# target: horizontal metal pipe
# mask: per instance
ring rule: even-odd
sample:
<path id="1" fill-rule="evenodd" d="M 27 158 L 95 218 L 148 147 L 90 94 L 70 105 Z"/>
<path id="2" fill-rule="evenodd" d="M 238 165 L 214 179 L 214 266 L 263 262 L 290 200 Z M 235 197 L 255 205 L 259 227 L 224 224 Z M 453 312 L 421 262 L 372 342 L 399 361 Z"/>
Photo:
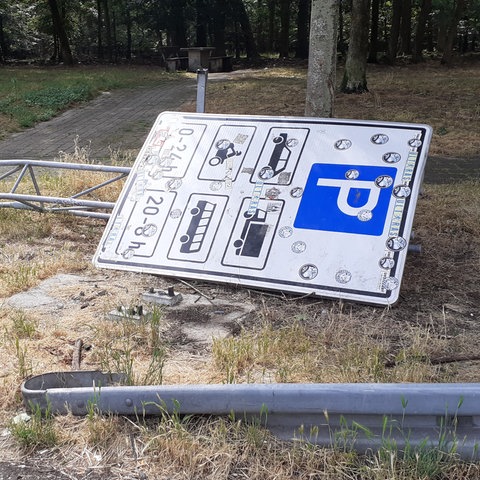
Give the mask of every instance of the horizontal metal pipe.
<path id="1" fill-rule="evenodd" d="M 0 193 L 0 200 L 6 200 L 15 201 L 21 203 L 35 203 L 33 202 L 45 203 L 64 206 L 67 207 L 72 206 L 77 207 L 84 206 L 82 207 L 102 208 L 111 209 L 115 206 L 115 202 L 104 202 L 71 198 L 35 195 L 14 194 L 8 193 Z"/>
<path id="2" fill-rule="evenodd" d="M 0 160 L 0 167 L 25 165 L 35 167 L 61 169 L 67 169 L 92 171 L 116 173 L 124 173 L 128 175 L 131 171 L 131 167 L 127 167 L 101 164 L 86 164 L 66 162 L 45 161 L 41 160 L 21 159 L 8 159 L 4 160 Z M 9 173 L 15 173 L 13 171 Z"/>

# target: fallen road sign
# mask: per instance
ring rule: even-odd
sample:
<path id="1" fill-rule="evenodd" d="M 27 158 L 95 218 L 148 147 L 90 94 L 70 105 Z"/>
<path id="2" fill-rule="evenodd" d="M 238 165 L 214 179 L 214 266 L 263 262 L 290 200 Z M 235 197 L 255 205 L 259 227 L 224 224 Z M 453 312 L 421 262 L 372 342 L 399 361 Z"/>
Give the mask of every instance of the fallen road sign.
<path id="1" fill-rule="evenodd" d="M 425 125 L 315 118 L 242 116 L 164 112 L 157 119 L 134 165 L 94 256 L 94 265 L 100 267 L 207 280 L 384 305 L 394 304 L 398 299 L 417 198 L 420 190 L 432 129 Z"/>

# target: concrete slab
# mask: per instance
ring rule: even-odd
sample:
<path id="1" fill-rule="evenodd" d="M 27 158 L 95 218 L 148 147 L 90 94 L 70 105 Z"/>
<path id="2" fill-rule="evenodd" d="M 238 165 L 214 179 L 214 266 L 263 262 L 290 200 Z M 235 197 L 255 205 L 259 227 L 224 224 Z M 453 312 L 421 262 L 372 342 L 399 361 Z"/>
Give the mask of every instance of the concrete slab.
<path id="1" fill-rule="evenodd" d="M 44 281 L 37 286 L 27 291 L 16 294 L 10 297 L 7 301 L 8 305 L 14 308 L 22 309 L 35 308 L 41 306 L 54 305 L 59 303 L 58 299 L 50 294 L 57 286 L 62 286 L 75 284 L 79 282 L 82 277 L 76 275 L 64 274 L 59 274 Z"/>

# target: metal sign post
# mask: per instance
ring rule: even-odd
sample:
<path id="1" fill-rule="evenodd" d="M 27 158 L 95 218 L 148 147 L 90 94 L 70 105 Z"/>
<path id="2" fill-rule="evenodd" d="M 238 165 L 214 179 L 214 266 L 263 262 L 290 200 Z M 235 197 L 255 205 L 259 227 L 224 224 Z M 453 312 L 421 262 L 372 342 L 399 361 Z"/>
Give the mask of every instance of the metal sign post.
<path id="1" fill-rule="evenodd" d="M 114 210 L 94 258 L 95 266 L 201 279 L 387 305 L 397 301 L 415 209 L 432 130 L 425 125 L 345 120 L 284 117 L 278 118 L 165 112 L 159 116 L 140 153 Z"/>
<path id="2" fill-rule="evenodd" d="M 199 113 L 205 113 L 205 105 L 207 85 L 208 75 L 208 69 L 198 69 L 197 72 L 197 89 L 196 112 Z"/>

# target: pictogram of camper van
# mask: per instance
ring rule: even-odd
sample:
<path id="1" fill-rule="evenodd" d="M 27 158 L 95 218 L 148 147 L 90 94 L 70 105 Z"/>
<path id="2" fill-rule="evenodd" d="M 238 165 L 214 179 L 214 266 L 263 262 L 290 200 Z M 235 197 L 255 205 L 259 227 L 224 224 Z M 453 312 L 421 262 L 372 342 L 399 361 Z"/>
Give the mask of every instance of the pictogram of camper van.
<path id="1" fill-rule="evenodd" d="M 267 166 L 262 167 L 258 174 L 259 178 L 263 180 L 268 180 L 276 176 L 285 170 L 288 164 L 289 159 L 291 155 L 291 148 L 295 147 L 298 143 L 298 140 L 294 138 L 288 138 L 288 133 L 282 133 L 279 135 L 274 137 L 272 140 L 275 145 L 268 164 Z"/>
<path id="2" fill-rule="evenodd" d="M 215 147 L 217 150 L 215 156 L 209 159 L 209 164 L 212 166 L 216 166 L 220 164 L 223 164 L 226 159 L 235 156 L 241 155 L 242 152 L 235 150 L 235 144 L 227 139 L 222 139 L 215 142 Z"/>
<path id="3" fill-rule="evenodd" d="M 181 236 L 179 240 L 182 245 L 179 252 L 186 253 L 193 253 L 197 252 L 201 249 L 216 206 L 216 204 L 203 200 L 199 200 L 194 208 L 191 209 L 190 213 L 192 216 L 188 227 L 186 233 Z"/>
<path id="4" fill-rule="evenodd" d="M 240 256 L 259 257 L 263 244 L 269 228 L 269 225 L 265 223 L 267 216 L 267 211 L 257 208 L 253 214 L 246 211 L 243 216 L 245 217 L 245 222 L 239 239 L 235 240 L 233 244 L 235 248 L 235 254 Z"/>

